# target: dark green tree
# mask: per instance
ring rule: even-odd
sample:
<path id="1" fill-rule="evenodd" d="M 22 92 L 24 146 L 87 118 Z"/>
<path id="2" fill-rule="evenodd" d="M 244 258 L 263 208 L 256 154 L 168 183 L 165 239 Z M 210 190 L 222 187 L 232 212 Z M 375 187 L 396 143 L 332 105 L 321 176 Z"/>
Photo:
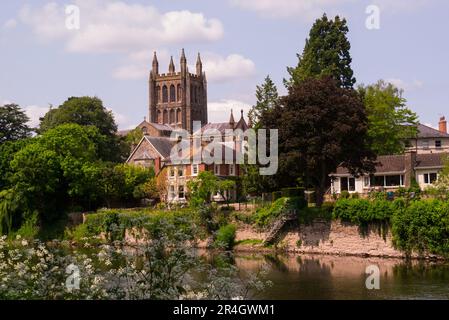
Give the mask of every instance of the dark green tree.
<path id="1" fill-rule="evenodd" d="M 117 127 L 112 112 L 108 110 L 103 106 L 103 102 L 98 98 L 94 97 L 71 97 L 56 109 L 51 109 L 41 120 L 38 132 L 41 134 L 62 124 L 73 123 L 83 126 L 95 126 L 101 135 L 106 138 L 97 142 L 99 152 L 98 155 L 101 160 L 117 162 L 123 161 L 129 154 L 129 150 L 122 147 L 123 139 L 117 136 Z"/>
<path id="2" fill-rule="evenodd" d="M 276 178 L 278 188 L 297 185 L 298 178 L 302 178 L 306 187 L 313 187 L 316 192 L 316 199 L 317 205 L 321 205 L 325 191 L 329 184 L 329 174 L 335 171 L 339 164 L 347 167 L 352 174 L 356 175 L 373 171 L 375 155 L 370 150 L 368 140 L 368 122 L 364 106 L 359 94 L 353 89 L 341 88 L 336 80 L 328 76 L 320 79 L 311 78 L 289 88 L 289 93 L 273 111 L 262 114 L 261 123 L 265 128 L 279 129 L 279 168 Z"/>
<path id="3" fill-rule="evenodd" d="M 352 88 L 356 81 L 351 66 L 352 59 L 350 55 L 351 44 L 347 38 L 348 29 L 346 19 L 342 19 L 337 15 L 334 20 L 330 19 L 324 14 L 322 18 L 316 20 L 311 29 L 302 54 L 297 54 L 299 61 L 297 66 L 287 68 L 290 79 L 284 83 L 288 86 L 299 83 L 310 77 L 320 77 L 324 75 L 331 76 L 337 81 L 338 85 L 344 88 Z"/>
<path id="4" fill-rule="evenodd" d="M 27 124 L 30 120 L 23 110 L 19 106 L 15 104 L 8 104 L 0 107 L 0 144 L 9 141 L 15 141 L 29 137 L 31 136 L 32 130 Z"/>
<path id="5" fill-rule="evenodd" d="M 266 111 L 273 109 L 278 102 L 279 98 L 278 92 L 275 84 L 268 75 L 262 85 L 256 87 L 256 97 L 257 101 L 255 105 L 251 108 L 248 114 L 249 119 L 255 129 L 259 128 L 259 122 L 261 114 Z"/>
<path id="6" fill-rule="evenodd" d="M 405 142 L 409 139 L 416 136 L 418 119 L 417 115 L 406 106 L 406 99 L 402 97 L 403 92 L 392 84 L 379 80 L 376 84 L 365 86 L 359 86 L 358 90 L 362 97 L 366 108 L 369 126 L 368 131 L 368 135 L 371 141 L 372 150 L 378 155 L 398 154 L 404 152 Z"/>

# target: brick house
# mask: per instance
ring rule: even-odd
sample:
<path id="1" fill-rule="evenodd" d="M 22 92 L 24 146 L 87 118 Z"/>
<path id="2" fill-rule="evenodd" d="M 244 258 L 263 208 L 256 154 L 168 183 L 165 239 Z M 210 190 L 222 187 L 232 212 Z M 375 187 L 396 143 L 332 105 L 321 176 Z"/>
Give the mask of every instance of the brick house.
<path id="1" fill-rule="evenodd" d="M 355 177 L 350 174 L 347 169 L 341 166 L 337 168 L 336 172 L 330 174 L 331 181 L 330 194 L 339 194 L 343 191 L 347 191 L 353 193 L 365 194 L 373 190 L 382 191 L 396 191 L 399 187 L 409 188 L 414 179 L 423 191 L 437 180 L 439 172 L 443 169 L 445 160 L 449 155 L 449 135 L 447 132 L 446 120 L 442 116 L 439 123 L 439 130 L 420 124 L 418 126 L 418 135 L 406 142 L 407 146 L 405 154 L 378 156 L 377 163 L 374 174 Z"/>

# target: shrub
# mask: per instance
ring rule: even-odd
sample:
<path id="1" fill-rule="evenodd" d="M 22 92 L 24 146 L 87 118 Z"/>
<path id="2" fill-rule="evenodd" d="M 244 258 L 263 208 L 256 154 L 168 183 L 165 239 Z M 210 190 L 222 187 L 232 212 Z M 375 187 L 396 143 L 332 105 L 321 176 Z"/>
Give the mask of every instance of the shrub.
<path id="1" fill-rule="evenodd" d="M 287 213 L 293 211 L 298 211 L 308 205 L 305 199 L 300 197 L 296 197 L 290 198 L 282 197 L 271 203 L 271 205 L 267 206 L 257 209 L 255 214 L 253 218 L 256 225 L 260 227 L 265 227 L 269 225 L 273 221 L 283 213 Z"/>
<path id="2" fill-rule="evenodd" d="M 274 191 L 276 192 L 272 192 L 272 200 L 273 202 L 281 198 L 282 198 L 282 192 L 280 191 Z"/>
<path id="3" fill-rule="evenodd" d="M 336 202 L 333 212 L 333 217 L 346 221 L 359 224 L 366 224 L 372 222 L 380 222 L 389 221 L 393 214 L 398 203 L 385 200 L 377 200 L 373 201 L 366 199 L 341 199 Z"/>
<path id="4" fill-rule="evenodd" d="M 343 199 L 349 199 L 350 197 L 350 193 L 347 191 L 345 190 L 340 193 L 340 198 Z"/>
<path id="5" fill-rule="evenodd" d="M 426 252 L 448 256 L 449 254 L 449 203 L 441 200 L 423 200 L 419 201 L 411 201 L 408 206 L 398 207 L 393 216 L 392 221 L 393 241 L 396 247 L 408 253 L 415 251 L 421 253 Z"/>
<path id="6" fill-rule="evenodd" d="M 281 191 L 282 197 L 288 197 L 292 198 L 295 197 L 300 197 L 304 198 L 304 188 L 296 187 L 292 187 L 294 188 L 283 188 Z"/>
<path id="7" fill-rule="evenodd" d="M 233 248 L 235 240 L 236 234 L 236 226 L 231 224 L 230 224 L 223 226 L 217 231 L 215 239 L 214 244 L 215 247 L 227 250 L 231 250 Z"/>

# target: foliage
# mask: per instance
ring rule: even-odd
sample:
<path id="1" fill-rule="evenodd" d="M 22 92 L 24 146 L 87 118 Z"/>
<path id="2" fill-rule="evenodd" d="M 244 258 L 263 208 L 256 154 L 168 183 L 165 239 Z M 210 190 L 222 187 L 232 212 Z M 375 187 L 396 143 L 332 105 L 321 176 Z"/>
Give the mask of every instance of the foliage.
<path id="1" fill-rule="evenodd" d="M 393 242 L 400 249 L 408 253 L 414 251 L 420 253 L 431 253 L 449 256 L 449 202 L 433 199 L 435 200 L 428 200 L 412 201 L 408 206 L 395 211 L 392 221 Z"/>
<path id="2" fill-rule="evenodd" d="M 222 226 L 217 232 L 215 237 L 214 246 L 217 248 L 225 249 L 226 250 L 230 250 L 233 248 L 235 240 L 236 234 L 236 226 L 231 224 L 227 224 L 229 225 Z"/>
<path id="3" fill-rule="evenodd" d="M 358 90 L 362 97 L 366 107 L 368 120 L 369 124 L 368 133 L 371 143 L 372 150 L 378 155 L 383 155 L 398 154 L 404 151 L 405 141 L 416 136 L 418 118 L 416 114 L 406 107 L 406 101 L 402 95 L 403 92 L 392 84 L 379 80 L 376 84 L 367 86 L 360 86 Z"/>
<path id="4" fill-rule="evenodd" d="M 352 88 L 356 80 L 353 75 L 353 71 L 351 67 L 352 59 L 350 55 L 351 44 L 347 38 L 348 29 L 346 20 L 336 16 L 334 20 L 330 19 L 324 14 L 322 18 L 316 20 L 310 31 L 309 36 L 306 42 L 302 55 L 297 55 L 299 61 L 297 66 L 287 68 L 291 78 L 286 82 L 287 86 L 296 85 L 309 78 L 327 76 L 333 77 L 341 88 Z"/>
<path id="5" fill-rule="evenodd" d="M 442 200 L 449 200 L 449 157 L 445 156 L 443 160 L 444 165 L 443 169 L 439 172 L 437 181 L 430 187 L 425 190 L 426 193 L 434 196 Z"/>
<path id="6" fill-rule="evenodd" d="M 259 84 L 256 88 L 256 98 L 257 100 L 256 105 L 252 106 L 248 114 L 249 120 L 255 129 L 260 129 L 260 118 L 263 112 L 268 112 L 273 109 L 275 105 L 279 103 L 279 97 L 277 89 L 274 83 L 268 74 L 264 82 L 260 87 Z"/>
<path id="7" fill-rule="evenodd" d="M 9 181 L 11 174 L 12 174 L 11 163 L 16 153 L 26 146 L 29 143 L 34 140 L 30 139 L 25 139 L 12 142 L 7 142 L 0 144 L 0 190 L 6 189 L 10 187 L 11 185 Z"/>
<path id="8" fill-rule="evenodd" d="M 357 175 L 373 171 L 375 155 L 370 150 L 367 136 L 368 124 L 364 106 L 356 90 L 340 88 L 332 78 L 326 78 L 304 80 L 298 85 L 290 87 L 288 96 L 282 99 L 282 105 L 269 112 L 262 115 L 262 123 L 264 128 L 279 129 L 279 168 L 275 177 L 278 188 L 295 186 L 299 177 L 303 179 L 305 188 L 314 187 L 316 195 L 316 201 L 318 206 L 322 203 L 324 193 L 328 184 L 328 177 L 340 164 L 348 168 L 352 175 Z"/>
<path id="9" fill-rule="evenodd" d="M 117 162 L 125 160 L 129 153 L 129 147 L 123 148 L 121 145 L 122 142 L 117 135 L 117 127 L 112 112 L 107 110 L 103 105 L 102 101 L 95 97 L 71 97 L 60 106 L 58 108 L 52 109 L 41 119 L 39 130 L 40 135 L 47 131 L 63 124 L 74 123 L 83 126 L 92 126 L 97 128 L 99 133 L 95 142 L 98 149 L 98 158 L 102 160 Z"/>
<path id="10" fill-rule="evenodd" d="M 7 104 L 0 107 L 0 145 L 6 142 L 11 142 L 23 139 L 30 137 L 32 130 L 27 124 L 30 120 L 26 114 L 18 105 L 14 104 Z"/>
<path id="11" fill-rule="evenodd" d="M 218 193 L 224 198 L 227 203 L 229 203 L 229 199 L 225 196 L 224 192 L 227 191 L 232 190 L 236 185 L 235 181 L 231 180 L 224 180 L 219 178 L 209 171 L 203 171 L 198 174 L 197 178 L 193 179 L 188 182 L 188 188 L 190 192 L 189 196 L 190 204 L 194 207 L 198 207 L 202 205 L 207 204 L 211 202 L 211 198 L 213 194 Z"/>
<path id="12" fill-rule="evenodd" d="M 372 222 L 376 222 L 389 221 L 396 209 L 405 205 L 404 199 L 398 199 L 392 202 L 385 200 L 377 200 L 373 201 L 366 199 L 339 199 L 336 203 L 333 212 L 334 218 L 338 218 L 347 221 L 358 224 L 366 224 Z"/>
<path id="13" fill-rule="evenodd" d="M 253 219 L 254 223 L 259 227 L 266 227 L 271 224 L 274 220 L 283 214 L 289 213 L 293 211 L 298 211 L 307 206 L 307 204 L 304 198 L 298 197 L 286 198 L 288 197 L 283 197 L 276 200 L 269 205 L 264 207 L 258 208 L 254 214 Z"/>

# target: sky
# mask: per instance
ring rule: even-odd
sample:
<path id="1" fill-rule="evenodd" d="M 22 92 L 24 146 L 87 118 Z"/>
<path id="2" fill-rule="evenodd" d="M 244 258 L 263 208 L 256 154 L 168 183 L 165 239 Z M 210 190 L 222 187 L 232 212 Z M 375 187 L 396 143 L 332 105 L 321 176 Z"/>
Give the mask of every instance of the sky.
<path id="1" fill-rule="evenodd" d="M 89 95 L 101 98 L 108 109 L 112 110 L 120 129 L 131 129 L 141 122 L 148 112 L 148 76 L 151 66 L 153 51 L 157 51 L 161 73 L 168 71 L 169 59 L 172 54 L 178 71 L 181 49 L 185 48 L 189 68 L 193 73 L 197 55 L 200 51 L 208 82 L 208 106 L 210 122 L 228 121 L 231 108 L 237 115 L 242 108 L 246 113 L 255 101 L 255 90 L 269 74 L 277 86 L 280 94 L 286 94 L 282 80 L 288 76 L 286 68 L 297 64 L 296 53 L 301 53 L 313 21 L 325 12 L 331 17 L 339 14 L 347 19 L 349 28 L 348 37 L 351 43 L 352 66 L 358 84 L 371 84 L 383 79 L 403 88 L 408 107 L 418 114 L 421 122 L 436 127 L 440 116 L 449 117 L 449 35 L 449 1 L 443 0 L 200 0 L 131 1 L 95 0 L 50 1 L 46 0 L 18 1 L 0 1 L 0 105 L 13 102 L 24 108 L 31 119 L 31 124 L 36 125 L 52 104 L 59 107 L 68 97 Z M 367 21 L 371 22 L 378 16 L 376 28 L 367 28 Z M 76 12 L 72 8 L 79 8 L 79 27 L 76 23 Z"/>

